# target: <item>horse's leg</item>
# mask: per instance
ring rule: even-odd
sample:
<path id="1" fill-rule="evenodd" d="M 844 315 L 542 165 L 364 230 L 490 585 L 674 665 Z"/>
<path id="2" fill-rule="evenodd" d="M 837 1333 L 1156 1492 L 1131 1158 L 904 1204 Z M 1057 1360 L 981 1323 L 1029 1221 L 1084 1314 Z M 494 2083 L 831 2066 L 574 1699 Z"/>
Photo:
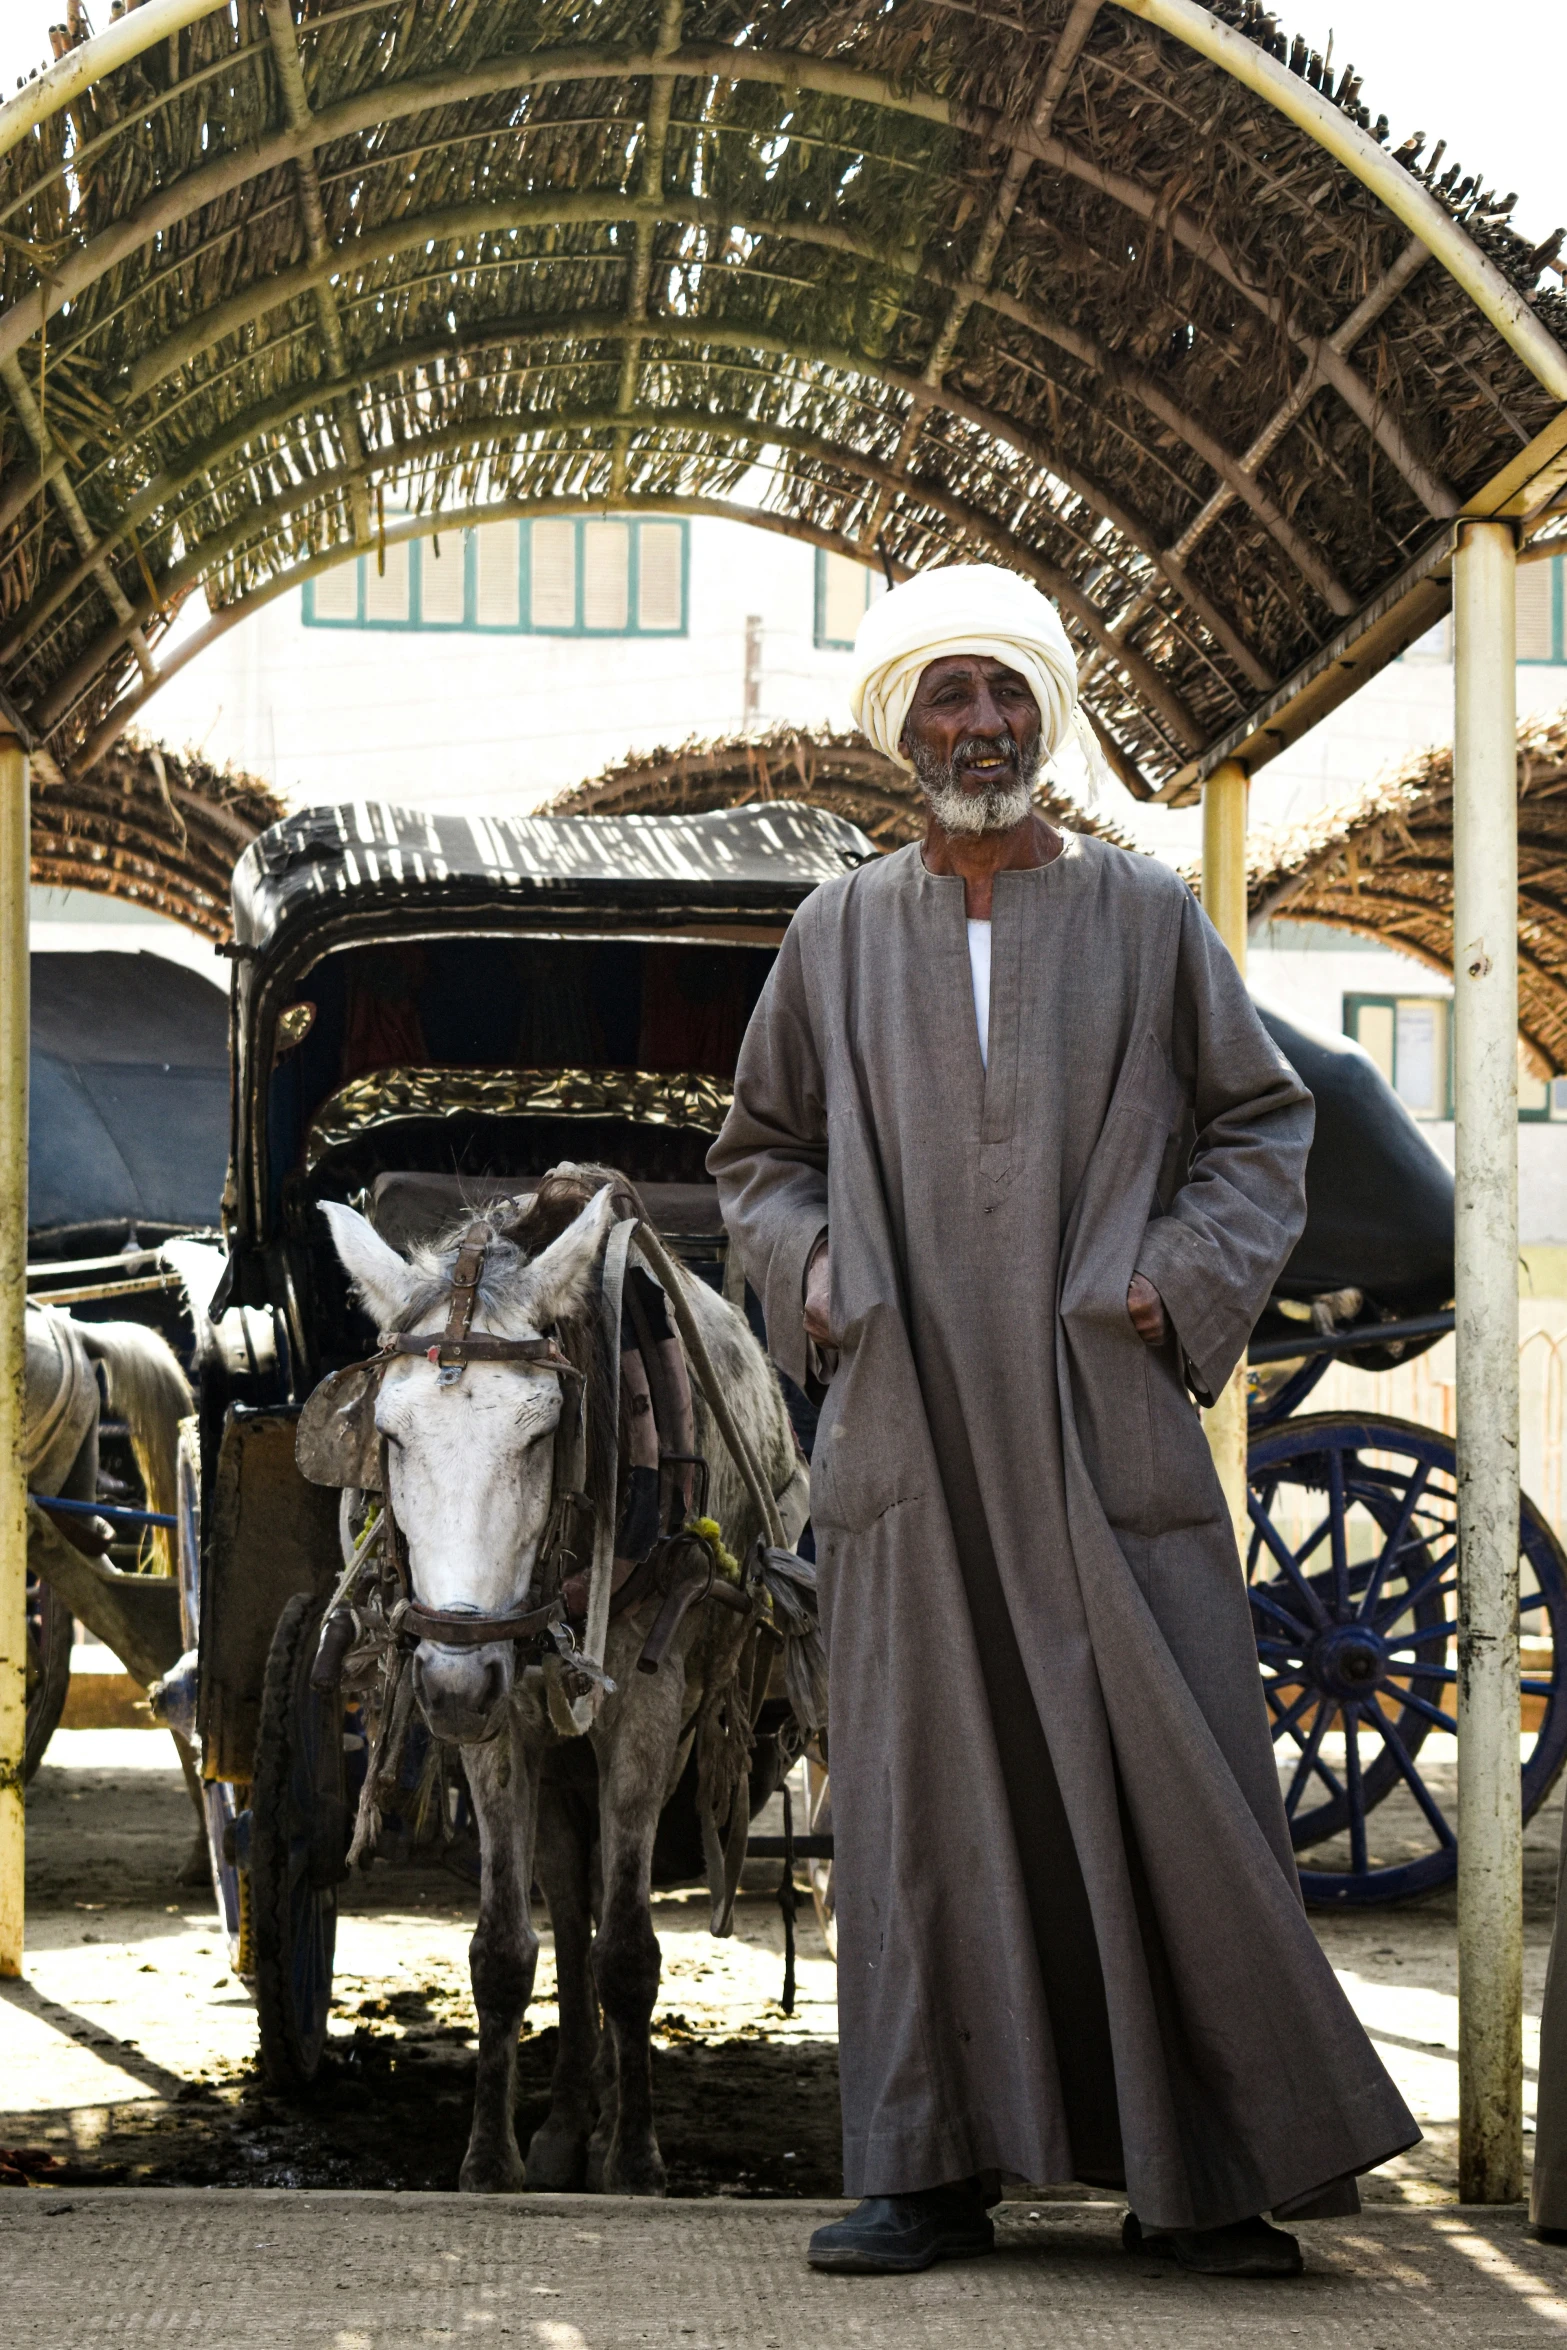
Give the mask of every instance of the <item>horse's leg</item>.
<path id="1" fill-rule="evenodd" d="M 575 2192 L 584 2186 L 587 2146 L 593 2123 L 593 2076 L 600 2038 L 597 2002 L 591 1972 L 590 1823 L 583 1795 L 573 1787 L 549 1785 L 541 1789 L 536 1867 L 549 1911 L 555 1946 L 559 2031 L 549 2113 L 529 2143 L 526 2162 L 531 2187 Z"/>
<path id="2" fill-rule="evenodd" d="M 494 1739 L 460 1749 L 480 1831 L 481 1885 L 478 1922 L 470 1945 L 471 1979 L 479 2026 L 479 2049 L 472 2129 L 458 2184 L 465 2192 L 515 2192 L 526 2183 L 514 2127 L 518 2041 L 533 1983 L 539 1942 L 530 1917 L 530 1901 L 537 1794 L 537 1765 L 509 1717 L 506 1730 Z"/>
<path id="3" fill-rule="evenodd" d="M 660 2194 L 665 2186 L 665 2171 L 654 2128 L 651 2071 L 650 2026 L 660 1980 L 660 1950 L 651 1919 L 650 1883 L 653 1843 L 679 1729 L 680 1681 L 673 1671 L 634 1680 L 605 1730 L 595 1737 L 600 1773 L 600 1840 L 603 1879 L 602 1914 L 593 1952 L 594 1974 L 616 2057 L 616 2098 L 613 2128 L 603 2161 L 602 2188 L 611 2193 Z"/>

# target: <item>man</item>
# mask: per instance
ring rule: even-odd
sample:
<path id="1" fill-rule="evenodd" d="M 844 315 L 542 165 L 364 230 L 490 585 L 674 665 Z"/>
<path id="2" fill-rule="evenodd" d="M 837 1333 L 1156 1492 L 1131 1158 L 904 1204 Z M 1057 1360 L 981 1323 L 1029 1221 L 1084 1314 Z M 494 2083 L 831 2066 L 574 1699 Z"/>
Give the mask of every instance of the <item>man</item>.
<path id="1" fill-rule="evenodd" d="M 1220 1393 L 1301 1227 L 1312 1102 L 1259 1023 L 1230 957 L 1168 867 L 1048 826 L 1030 804 L 1034 774 L 1075 723 L 1076 666 L 1053 606 L 1017 576 L 986 565 L 921 574 L 870 607 L 856 643 L 855 714 L 875 744 L 918 775 L 929 806 L 925 840 L 818 889 L 796 915 L 746 1036 L 731 1114 L 709 1161 L 780 1365 L 802 1383 L 835 1359 L 813 1458 L 812 1509 L 829 1646 L 846 2188 L 861 2208 L 811 2239 L 816 2266 L 894 2271 L 989 2248 L 996 2176 L 1128 2188 L 1127 2243 L 1218 2275 L 1297 2273 L 1297 2241 L 1259 2216 L 1339 2216 L 1359 2209 L 1353 2179 L 1420 2135 L 1338 1988 L 1302 1911 L 1232 1529 L 1195 1406 Z"/>

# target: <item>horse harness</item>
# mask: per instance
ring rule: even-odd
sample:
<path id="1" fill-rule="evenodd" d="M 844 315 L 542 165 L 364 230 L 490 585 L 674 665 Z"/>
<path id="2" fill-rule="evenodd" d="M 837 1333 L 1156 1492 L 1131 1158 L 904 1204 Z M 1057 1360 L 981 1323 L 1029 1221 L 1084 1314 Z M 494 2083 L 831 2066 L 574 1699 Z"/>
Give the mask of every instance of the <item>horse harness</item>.
<path id="1" fill-rule="evenodd" d="M 583 1693 L 594 1684 L 614 1690 L 598 1659 L 584 1653 L 573 1633 L 568 1591 L 582 1591 L 593 1556 L 594 1505 L 586 1492 L 586 1380 L 552 1338 L 513 1339 L 470 1331 L 494 1227 L 482 1220 L 469 1227 L 458 1246 L 447 1323 L 439 1336 L 382 1332 L 378 1354 L 322 1381 L 302 1410 L 296 1451 L 302 1470 L 317 1481 L 380 1490 L 383 1548 L 400 1593 L 391 1614 L 397 1641 L 405 1649 L 427 1640 L 446 1647 L 473 1648 L 498 1642 L 527 1643 L 535 1659 L 558 1658 L 565 1678 Z M 499 1613 L 429 1608 L 413 1597 L 406 1544 L 392 1507 L 386 1440 L 374 1428 L 375 1398 L 388 1365 L 418 1355 L 454 1380 L 474 1361 L 526 1365 L 555 1374 L 564 1388 L 555 1441 L 551 1507 L 527 1608 Z M 687 1471 L 706 1489 L 707 1463 L 691 1451 L 665 1449 L 662 1426 L 652 1496 L 635 1490 L 636 1470 L 626 1520 L 639 1520 L 644 1536 L 609 1601 L 610 1620 L 656 1594 L 664 1600 L 638 1655 L 638 1670 L 655 1673 L 688 1608 L 709 1598 L 747 1615 L 757 1612 L 756 1594 L 721 1579 L 712 1543 L 684 1526 L 664 1531 L 660 1485 L 667 1465 L 684 1499 Z M 357 1612 L 347 1603 L 370 1544 L 363 1541 L 326 1610 L 311 1681 L 320 1690 L 336 1687 L 358 1630 Z M 632 1292 L 628 1297 L 636 1350 L 644 1365 L 655 1343 L 645 1308 Z M 658 1418 L 660 1383 L 645 1375 L 642 1402 Z"/>

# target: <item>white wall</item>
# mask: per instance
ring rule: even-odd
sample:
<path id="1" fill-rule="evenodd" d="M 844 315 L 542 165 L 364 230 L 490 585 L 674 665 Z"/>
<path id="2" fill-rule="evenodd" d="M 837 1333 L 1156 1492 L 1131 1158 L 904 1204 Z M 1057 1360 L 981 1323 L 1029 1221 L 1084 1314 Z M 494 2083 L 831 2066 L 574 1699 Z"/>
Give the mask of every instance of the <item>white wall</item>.
<path id="1" fill-rule="evenodd" d="M 148 734 L 256 773 L 294 804 L 374 795 L 421 804 L 524 809 L 635 751 L 743 730 L 747 620 L 754 613 L 762 622 L 761 706 L 756 720 L 847 726 L 847 654 L 815 648 L 815 549 L 741 524 L 697 519 L 690 523 L 689 632 L 685 637 L 595 638 L 313 628 L 304 626 L 300 591 L 281 597 L 221 638 L 153 698 L 142 723 Z M 205 604 L 194 598 L 177 625 L 181 637 L 206 620 Z"/>
<path id="2" fill-rule="evenodd" d="M 230 965 L 216 955 L 211 941 L 182 925 L 122 900 L 85 890 L 34 885 L 30 891 L 30 950 L 36 952 L 151 952 L 189 968 L 227 993 Z"/>

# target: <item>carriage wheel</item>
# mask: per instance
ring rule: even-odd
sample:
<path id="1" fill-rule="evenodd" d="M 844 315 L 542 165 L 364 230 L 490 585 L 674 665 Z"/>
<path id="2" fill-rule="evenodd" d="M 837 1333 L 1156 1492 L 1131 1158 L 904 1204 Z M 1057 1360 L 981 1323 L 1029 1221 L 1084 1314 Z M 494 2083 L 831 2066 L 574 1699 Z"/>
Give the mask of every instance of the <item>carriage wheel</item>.
<path id="1" fill-rule="evenodd" d="M 74 1625 L 71 1611 L 47 1580 L 28 1571 L 26 1579 L 26 1702 L 23 1783 L 31 1780 L 60 1721 L 68 1694 Z"/>
<path id="2" fill-rule="evenodd" d="M 237 1865 L 236 1836 L 249 1794 L 246 1786 L 203 1780 L 201 1789 L 204 1826 L 215 1900 L 232 1970 L 244 1981 L 254 1973 L 254 1962 L 249 1875 Z M 176 1560 L 183 1639 L 187 1650 L 199 1647 L 201 1562 L 199 1441 L 195 1419 L 182 1422 L 177 1449 Z"/>
<path id="3" fill-rule="evenodd" d="M 1401 1421 L 1324 1414 L 1283 1424 L 1252 1441 L 1247 1469 L 1252 1533 L 1246 1570 L 1259 1658 L 1294 1847 L 1321 1852 L 1320 1865 L 1300 1872 L 1306 1900 L 1318 1905 L 1373 1904 L 1428 1890 L 1454 1877 L 1457 1861 L 1455 1774 L 1457 1563 L 1455 1451 L 1450 1439 Z M 1525 1649 L 1550 1650 L 1521 1674 L 1524 1818 L 1542 1804 L 1567 1755 L 1567 1695 L 1558 1661 L 1567 1656 L 1567 1556 L 1533 1503 L 1524 1498 L 1520 1531 L 1520 1622 Z"/>
<path id="4" fill-rule="evenodd" d="M 296 2094 L 313 2082 L 325 2048 L 331 2001 L 339 1884 L 346 1880 L 349 1833 L 341 1699 L 309 1686 L 320 1623 L 320 1602 L 307 1593 L 291 1597 L 278 1622 L 266 1668 L 251 1801 L 250 1880 L 256 1947 L 256 1990 L 263 2070 L 274 2088 Z"/>

